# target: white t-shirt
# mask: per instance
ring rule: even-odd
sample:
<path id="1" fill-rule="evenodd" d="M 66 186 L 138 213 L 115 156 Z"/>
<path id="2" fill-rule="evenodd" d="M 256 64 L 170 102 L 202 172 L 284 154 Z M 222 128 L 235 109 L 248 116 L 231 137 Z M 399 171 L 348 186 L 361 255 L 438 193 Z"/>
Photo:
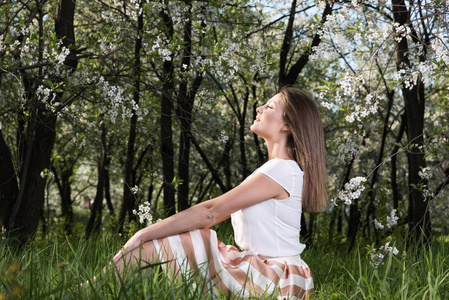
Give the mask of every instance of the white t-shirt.
<path id="1" fill-rule="evenodd" d="M 295 161 L 275 158 L 270 160 L 254 171 L 247 179 L 254 175 L 255 173 L 260 172 L 268 176 L 282 187 L 288 192 L 289 197 L 281 200 L 272 198 L 266 200 L 238 211 L 231 215 L 236 244 L 243 250 L 250 250 L 259 255 L 274 257 L 298 255 L 304 250 L 305 245 L 300 243 L 299 240 L 302 207 L 301 203 L 304 173 Z"/>

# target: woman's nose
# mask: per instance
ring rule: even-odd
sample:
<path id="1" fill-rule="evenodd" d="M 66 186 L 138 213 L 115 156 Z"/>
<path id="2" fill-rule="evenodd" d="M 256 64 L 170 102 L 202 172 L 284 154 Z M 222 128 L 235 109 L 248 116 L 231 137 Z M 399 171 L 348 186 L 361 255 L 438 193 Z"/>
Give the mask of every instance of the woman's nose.
<path id="1" fill-rule="evenodd" d="M 257 113 L 261 114 L 262 112 L 262 107 L 257 107 L 256 110 Z"/>

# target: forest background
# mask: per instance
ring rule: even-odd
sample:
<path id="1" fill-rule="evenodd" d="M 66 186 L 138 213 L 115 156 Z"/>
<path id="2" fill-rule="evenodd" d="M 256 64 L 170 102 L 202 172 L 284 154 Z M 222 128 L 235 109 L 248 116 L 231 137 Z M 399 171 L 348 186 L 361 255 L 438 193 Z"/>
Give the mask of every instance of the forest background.
<path id="1" fill-rule="evenodd" d="M 126 236 L 142 226 L 225 192 L 240 182 L 267 159 L 262 140 L 249 131 L 256 107 L 263 104 L 283 86 L 292 85 L 312 95 L 322 114 L 326 141 L 330 204 L 323 213 L 303 215 L 301 236 L 309 245 L 326 243 L 351 250 L 367 246 L 366 252 L 373 267 L 377 268 L 388 254 L 446 239 L 448 232 L 448 192 L 446 187 L 449 176 L 448 152 L 449 92 L 449 7 L 445 1 L 355 1 L 196 1 L 28 0 L 30 1 L 0 1 L 0 216 L 2 243 L 25 245 L 53 234 L 88 238 L 97 233 Z"/>

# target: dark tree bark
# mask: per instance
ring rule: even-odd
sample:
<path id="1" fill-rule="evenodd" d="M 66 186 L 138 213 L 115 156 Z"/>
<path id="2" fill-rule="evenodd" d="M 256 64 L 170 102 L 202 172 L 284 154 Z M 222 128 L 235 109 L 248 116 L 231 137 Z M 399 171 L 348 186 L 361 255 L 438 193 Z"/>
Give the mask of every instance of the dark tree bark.
<path id="1" fill-rule="evenodd" d="M 136 185 L 135 179 L 133 175 L 135 148 L 137 118 L 137 114 L 133 107 L 130 124 L 127 149 L 127 153 L 125 161 L 125 166 L 123 182 L 123 195 L 122 204 L 119 216 L 119 231 L 122 232 L 124 223 L 127 215 L 132 216 L 132 210 L 137 206 L 137 201 L 131 189 Z M 133 69 L 134 83 L 133 100 L 138 106 L 140 97 L 141 66 L 142 32 L 143 32 L 144 24 L 143 11 L 138 17 L 137 30 L 134 51 L 134 58 Z"/>
<path id="2" fill-rule="evenodd" d="M 393 149 L 391 157 L 391 173 L 390 171 L 391 177 L 391 187 L 393 195 L 393 207 L 398 210 L 400 195 L 399 190 L 397 182 L 397 158 L 399 147 L 398 143 L 399 144 L 402 140 L 406 125 L 406 116 L 404 113 L 401 118 L 401 122 L 400 126 L 396 140 L 396 144 L 394 148 Z"/>
<path id="3" fill-rule="evenodd" d="M 103 119 L 103 115 L 100 116 L 101 124 L 101 143 L 102 147 L 101 152 L 101 160 L 98 166 L 98 176 L 96 192 L 95 198 L 91 208 L 89 221 L 86 228 L 86 237 L 89 238 L 92 234 L 96 232 L 100 229 L 102 218 L 102 211 L 104 194 L 105 184 L 105 180 L 107 176 L 108 163 L 109 163 L 108 151 L 106 143 L 106 128 Z"/>
<path id="4" fill-rule="evenodd" d="M 0 223 L 5 225 L 9 224 L 9 220 L 14 201 L 17 197 L 19 192 L 19 188 L 10 150 L 5 141 L 1 129 L 0 130 L 0 165 L 2 166 L 2 170 L 0 173 Z"/>
<path id="5" fill-rule="evenodd" d="M 409 213 L 408 217 L 409 231 L 413 240 L 418 240 L 423 238 L 426 243 L 430 237 L 431 231 L 430 215 L 427 209 L 427 203 L 426 203 L 421 190 L 412 187 L 428 183 L 417 175 L 421 169 L 426 167 L 425 154 L 423 148 L 419 149 L 424 143 L 423 133 L 424 125 L 425 96 L 424 89 L 424 84 L 419 77 L 416 84 L 409 88 L 402 83 L 402 91 L 407 119 L 407 128 L 406 130 L 408 142 L 413 146 L 408 154 L 408 167 L 409 199 Z M 407 38 L 403 38 L 398 42 L 395 38 L 395 55 L 396 65 L 398 70 L 410 68 L 411 64 L 408 55 L 409 50 Z M 410 20 L 410 13 L 404 0 L 392 0 L 392 9 L 394 22 L 398 23 L 406 27 L 411 27 Z"/>
<path id="6" fill-rule="evenodd" d="M 163 177 L 163 181 L 162 185 L 163 189 L 163 196 L 164 210 L 168 215 L 172 215 L 176 212 L 175 205 L 175 191 L 173 182 L 174 176 L 174 155 L 173 142 L 172 119 L 172 115 L 174 106 L 172 96 L 171 96 L 174 91 L 173 72 L 174 74 L 173 56 L 170 60 L 165 60 L 163 63 L 163 68 L 162 79 L 163 81 L 161 97 L 161 118 L 160 123 L 161 127 L 160 136 L 160 151 L 162 159 Z M 174 34 L 173 22 L 168 14 L 161 10 L 160 15 L 165 25 L 167 37 L 170 41 Z"/>
<path id="7" fill-rule="evenodd" d="M 64 230 L 69 236 L 72 232 L 73 218 L 73 212 L 71 196 L 71 177 L 73 174 L 73 165 L 71 165 L 66 169 L 62 170 L 61 174 L 59 175 L 56 169 L 52 167 L 55 179 L 59 192 L 61 199 L 61 215 L 64 220 Z"/>

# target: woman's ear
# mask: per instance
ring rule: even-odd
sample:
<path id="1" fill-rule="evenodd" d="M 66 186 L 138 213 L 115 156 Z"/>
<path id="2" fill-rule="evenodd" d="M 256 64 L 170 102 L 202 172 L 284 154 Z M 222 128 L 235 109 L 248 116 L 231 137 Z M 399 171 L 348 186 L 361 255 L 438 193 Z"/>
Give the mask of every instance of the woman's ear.
<path id="1" fill-rule="evenodd" d="M 290 132 L 291 130 L 290 126 L 288 124 L 284 124 L 283 128 L 282 126 L 282 131 L 286 132 Z"/>

